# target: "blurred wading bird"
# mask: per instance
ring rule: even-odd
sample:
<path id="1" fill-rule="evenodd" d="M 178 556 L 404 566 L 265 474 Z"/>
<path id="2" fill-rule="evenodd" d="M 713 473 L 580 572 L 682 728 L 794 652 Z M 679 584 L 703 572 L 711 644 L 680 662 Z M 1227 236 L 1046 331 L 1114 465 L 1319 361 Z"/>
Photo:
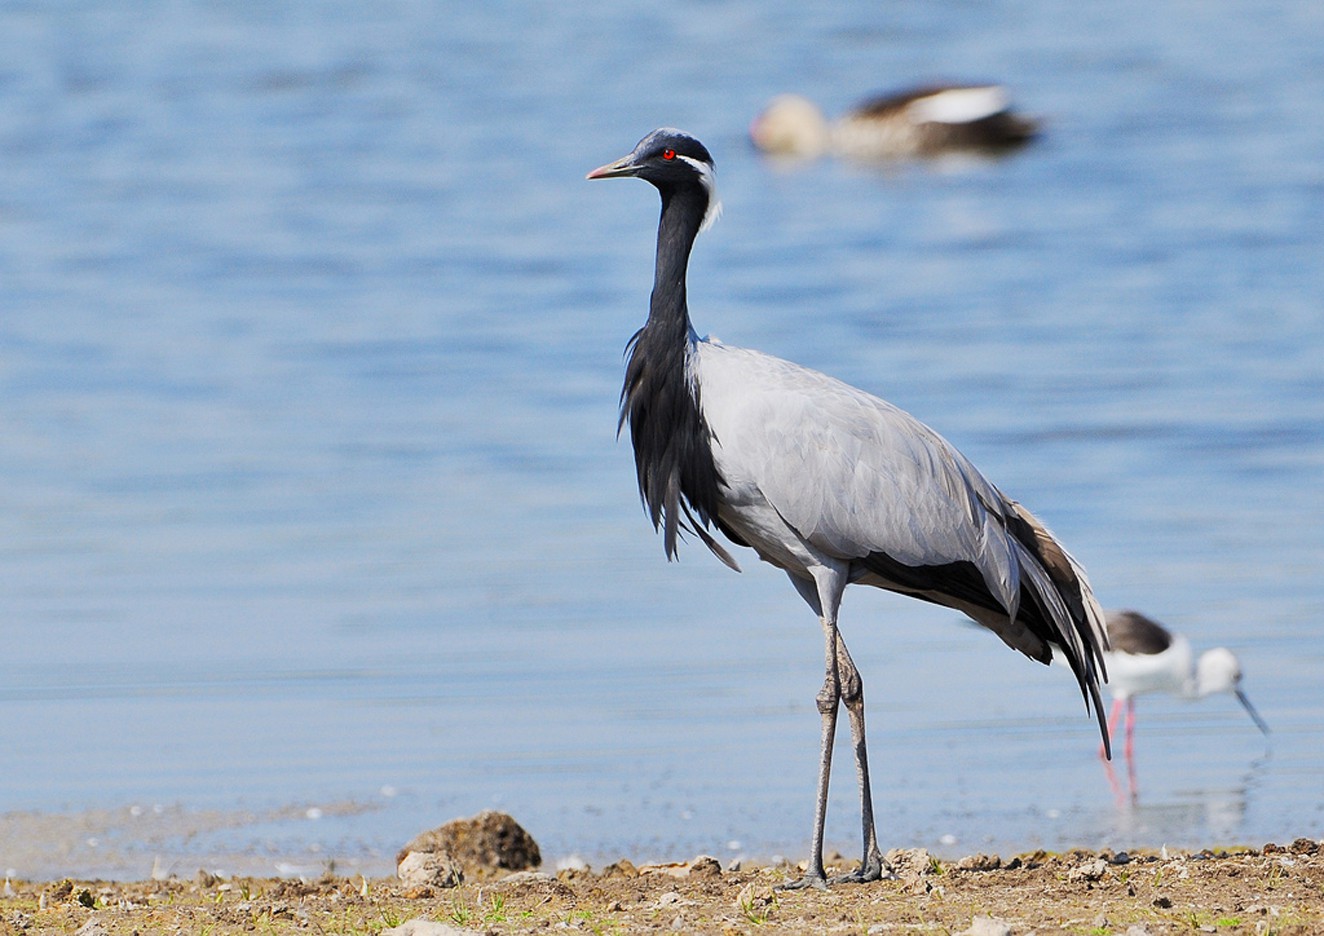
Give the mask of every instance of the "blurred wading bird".
<path id="1" fill-rule="evenodd" d="M 1032 659 L 1049 664 L 1052 644 L 1060 647 L 1104 733 L 1099 687 L 1106 638 L 1102 616 L 1083 570 L 1039 521 L 986 480 L 973 465 L 934 431 L 881 399 L 814 371 L 774 357 L 700 338 L 691 325 L 686 298 L 687 265 L 694 239 L 718 214 L 713 158 L 699 140 L 674 129 L 659 129 L 646 136 L 628 156 L 589 172 L 588 179 L 640 177 L 658 188 L 662 205 L 649 317 L 629 343 L 620 425 L 629 424 L 642 500 L 672 559 L 682 532 L 695 534 L 725 564 L 739 570 L 735 560 L 710 532 L 711 527 L 786 572 L 797 591 L 819 617 L 825 640 L 825 679 L 817 700 L 822 732 L 812 850 L 806 875 L 790 887 L 825 885 L 822 851 L 831 757 L 839 705 L 844 704 L 849 718 L 861 800 L 863 855 L 859 868 L 836 881 L 879 880 L 884 870 L 875 830 L 868 773 L 862 680 L 838 630 L 838 612 L 845 587 L 852 583 L 876 586 L 959 610 Z"/>
<path id="2" fill-rule="evenodd" d="M 1133 610 L 1107 612 L 1105 621 L 1112 649 L 1104 655 L 1110 676 L 1108 686 L 1113 702 L 1108 724 L 1110 736 L 1114 734 L 1122 709 L 1126 710 L 1124 752 L 1128 764 L 1132 764 L 1134 752 L 1135 696 L 1147 693 L 1164 692 L 1194 701 L 1225 692 L 1234 695 L 1263 734 L 1268 735 L 1269 729 L 1240 686 L 1242 674 L 1238 659 L 1229 649 L 1221 647 L 1206 650 L 1196 661 L 1189 641 L 1183 636 L 1173 634 L 1153 619 Z"/>
<path id="3" fill-rule="evenodd" d="M 831 123 L 814 103 L 799 95 L 788 94 L 775 97 L 750 126 L 750 138 L 757 148 L 766 153 L 807 159 L 830 153 L 861 162 L 935 156 L 956 152 L 995 154 L 1010 152 L 1032 141 L 1040 132 L 1038 121 L 1013 112 L 1008 91 L 1000 85 L 931 85 L 869 99 Z"/>

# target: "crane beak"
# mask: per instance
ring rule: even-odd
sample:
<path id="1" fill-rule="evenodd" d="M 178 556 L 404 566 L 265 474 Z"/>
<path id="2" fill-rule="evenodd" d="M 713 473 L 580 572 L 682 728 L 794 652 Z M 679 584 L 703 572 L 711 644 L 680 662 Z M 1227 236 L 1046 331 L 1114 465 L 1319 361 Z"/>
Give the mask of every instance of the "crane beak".
<path id="1" fill-rule="evenodd" d="M 637 167 L 633 161 L 634 154 L 632 153 L 613 162 L 593 170 L 587 174 L 586 179 L 596 179 L 629 177 L 635 175 Z"/>
<path id="2" fill-rule="evenodd" d="M 1270 729 L 1252 705 L 1248 698 L 1242 690 L 1238 688 L 1234 691 L 1239 701 L 1246 710 L 1256 725 L 1264 735 L 1268 736 L 1270 733 Z"/>

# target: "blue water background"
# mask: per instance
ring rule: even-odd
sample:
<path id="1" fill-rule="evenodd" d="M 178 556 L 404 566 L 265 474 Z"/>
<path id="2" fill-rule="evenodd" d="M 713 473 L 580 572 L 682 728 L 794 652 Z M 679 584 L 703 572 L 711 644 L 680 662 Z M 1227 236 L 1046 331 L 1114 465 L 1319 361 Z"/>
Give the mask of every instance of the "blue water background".
<path id="1" fill-rule="evenodd" d="M 815 620 L 779 573 L 746 555 L 736 576 L 692 544 L 670 565 L 640 510 L 628 445 L 614 439 L 623 347 L 647 308 L 658 199 L 647 184 L 582 180 L 658 124 L 690 129 L 714 151 L 726 213 L 694 255 L 689 298 L 699 331 L 802 361 L 886 396 L 940 430 L 1005 490 L 1039 513 L 1087 567 L 1105 606 L 1136 606 L 1188 634 L 1197 647 L 1232 646 L 1273 736 L 1265 741 L 1232 700 L 1141 700 L 1137 804 L 1117 804 L 1095 754 L 1098 736 L 1067 673 L 1032 664 L 949 612 L 878 592 L 850 592 L 842 626 L 866 681 L 882 842 L 951 854 L 1044 847 L 1214 846 L 1324 835 L 1324 10 L 1317 2 L 799 4 L 786 2 L 494 3 L 8 3 L 0 15 L 0 870 L 28 877 L 216 869 L 292 873 L 324 865 L 389 874 L 396 848 L 419 830 L 489 807 L 510 811 L 538 838 L 549 861 L 805 855 L 812 816 L 822 644 Z M 828 161 L 792 168 L 766 163 L 746 143 L 746 124 L 772 94 L 798 90 L 838 112 L 869 92 L 931 78 L 998 79 L 1047 124 L 1046 139 L 1010 160 L 873 170 Z M 853 854 L 858 833 L 851 769 L 840 760 L 829 811 L 829 844 Z"/>

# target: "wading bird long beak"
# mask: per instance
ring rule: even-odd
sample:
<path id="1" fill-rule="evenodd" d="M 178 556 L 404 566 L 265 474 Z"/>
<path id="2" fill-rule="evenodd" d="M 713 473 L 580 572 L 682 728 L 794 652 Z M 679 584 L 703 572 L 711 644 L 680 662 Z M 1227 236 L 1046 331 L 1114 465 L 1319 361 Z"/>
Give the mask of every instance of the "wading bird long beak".
<path id="1" fill-rule="evenodd" d="M 1262 733 L 1267 736 L 1270 734 L 1270 729 L 1252 705 L 1244 692 L 1240 689 L 1236 689 L 1235 694 L 1238 699 Z"/>
<path id="2" fill-rule="evenodd" d="M 613 162 L 593 170 L 586 175 L 586 179 L 596 179 L 626 177 L 633 176 L 637 168 L 633 161 L 634 154 L 631 153 Z"/>

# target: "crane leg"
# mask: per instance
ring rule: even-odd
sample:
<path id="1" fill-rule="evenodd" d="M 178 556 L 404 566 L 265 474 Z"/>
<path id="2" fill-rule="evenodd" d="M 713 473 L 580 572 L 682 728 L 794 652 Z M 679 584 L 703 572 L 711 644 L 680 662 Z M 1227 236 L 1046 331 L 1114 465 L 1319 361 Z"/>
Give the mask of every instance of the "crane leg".
<path id="1" fill-rule="evenodd" d="M 850 723 L 860 790 L 863 834 L 863 855 L 860 867 L 852 873 L 833 879 L 833 883 L 879 880 L 883 875 L 883 863 L 877 841 L 869 782 L 864 717 L 863 683 L 837 628 L 837 616 L 847 579 L 847 569 L 823 566 L 812 570 L 813 582 L 791 575 L 791 580 L 803 598 L 819 615 L 825 639 L 825 680 L 816 700 L 822 723 L 820 758 L 814 829 L 808 868 L 800 880 L 781 885 L 782 890 L 826 886 L 827 881 L 823 865 L 823 844 L 833 746 L 840 705 L 844 702 Z"/>
<path id="2" fill-rule="evenodd" d="M 809 864 L 803 877 L 798 880 L 778 885 L 778 889 L 792 890 L 810 887 L 825 888 L 827 882 L 822 860 L 825 823 L 833 746 L 841 694 L 837 648 L 838 636 L 835 621 L 829 622 L 825 617 L 822 621 L 826 639 L 826 672 L 824 684 L 815 698 L 821 719 L 821 745 L 814 827 Z"/>
<path id="3" fill-rule="evenodd" d="M 879 880 L 884 877 L 883 862 L 877 839 L 872 803 L 865 728 L 863 682 L 839 632 L 836 643 L 837 665 L 841 694 L 849 719 L 860 795 L 863 850 L 861 864 L 855 871 L 832 879 L 832 883 L 859 883 Z"/>

